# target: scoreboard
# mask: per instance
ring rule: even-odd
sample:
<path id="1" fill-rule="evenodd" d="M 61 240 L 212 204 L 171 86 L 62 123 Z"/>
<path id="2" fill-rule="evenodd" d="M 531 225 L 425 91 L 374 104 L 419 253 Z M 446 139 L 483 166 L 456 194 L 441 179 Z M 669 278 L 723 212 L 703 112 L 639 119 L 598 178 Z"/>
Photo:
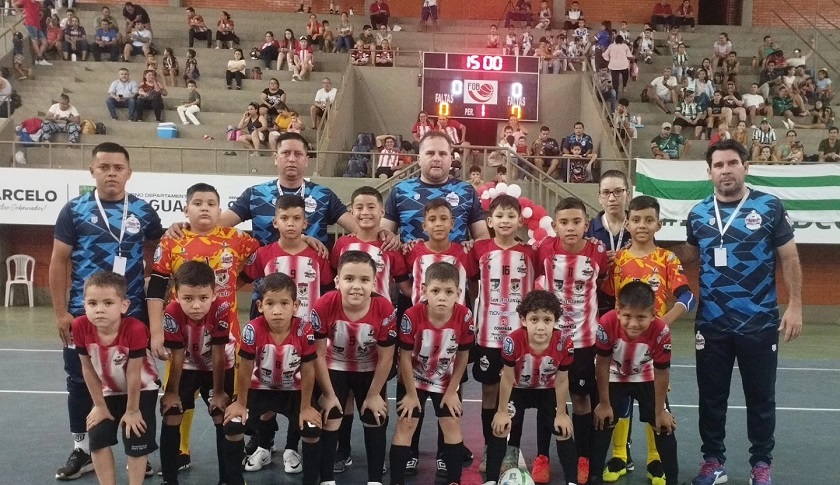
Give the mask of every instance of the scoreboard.
<path id="1" fill-rule="evenodd" d="M 422 110 L 431 115 L 442 115 L 454 118 L 465 118 L 499 120 L 508 120 L 512 115 L 524 121 L 537 121 L 539 117 L 539 59 L 535 57 L 426 52 L 423 56 L 422 77 Z"/>

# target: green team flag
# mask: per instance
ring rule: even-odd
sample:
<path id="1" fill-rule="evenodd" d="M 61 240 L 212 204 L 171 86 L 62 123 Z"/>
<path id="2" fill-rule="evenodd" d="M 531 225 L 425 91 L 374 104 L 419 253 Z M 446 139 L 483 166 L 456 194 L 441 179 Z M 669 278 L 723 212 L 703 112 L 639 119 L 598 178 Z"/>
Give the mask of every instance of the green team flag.
<path id="1" fill-rule="evenodd" d="M 776 196 L 781 199 L 797 232 L 797 241 L 815 243 L 840 243 L 840 164 L 821 163 L 804 165 L 750 165 L 746 183 L 752 188 Z M 663 230 L 657 237 L 664 240 L 685 240 L 684 222 L 691 208 L 698 202 L 712 193 L 713 187 L 708 177 L 706 161 L 636 159 L 634 195 L 649 195 L 658 199 L 661 206 L 660 218 L 665 221 Z M 799 237 L 804 231 L 805 240 Z"/>

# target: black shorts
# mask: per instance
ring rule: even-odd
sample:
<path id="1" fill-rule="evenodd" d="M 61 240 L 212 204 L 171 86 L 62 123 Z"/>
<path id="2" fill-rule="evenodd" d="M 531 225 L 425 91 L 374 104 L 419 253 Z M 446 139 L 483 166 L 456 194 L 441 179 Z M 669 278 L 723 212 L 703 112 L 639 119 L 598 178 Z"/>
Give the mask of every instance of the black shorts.
<path id="1" fill-rule="evenodd" d="M 144 55 L 144 53 L 143 46 L 136 46 L 132 45 L 131 47 L 131 51 L 130 55 L 133 56 Z"/>
<path id="2" fill-rule="evenodd" d="M 379 177 L 380 175 L 384 175 L 389 178 L 393 177 L 394 172 L 394 168 L 390 167 L 377 167 L 375 174 L 375 177 Z"/>
<path id="3" fill-rule="evenodd" d="M 477 345 L 473 347 L 474 351 L 473 376 L 475 380 L 483 384 L 491 385 L 500 383 L 500 377 L 503 365 L 500 348 L 490 348 Z"/>
<path id="4" fill-rule="evenodd" d="M 422 7 L 421 14 L 421 20 L 426 22 L 430 18 L 434 20 L 438 20 L 438 8 L 436 4 L 431 6 L 426 6 Z"/>
<path id="5" fill-rule="evenodd" d="M 455 417 L 448 408 L 442 408 L 441 405 L 443 394 L 439 393 L 416 389 L 417 394 L 420 406 L 419 410 L 415 409 L 412 414 L 412 418 L 418 418 L 423 419 L 425 411 L 425 404 L 427 399 L 431 398 L 433 408 L 435 412 L 435 416 L 439 418 Z M 405 396 L 406 392 L 405 388 L 401 383 L 397 383 L 396 400 L 398 402 Z"/>
<path id="6" fill-rule="evenodd" d="M 248 427 L 251 429 L 258 429 L 256 425 L 261 416 L 267 412 L 273 412 L 284 416 L 297 425 L 300 409 L 301 395 L 300 391 L 288 391 L 256 389 L 249 389 L 248 396 Z"/>
<path id="7" fill-rule="evenodd" d="M 105 396 L 105 403 L 114 420 L 105 420 L 96 425 L 88 431 L 91 451 L 97 451 L 118 444 L 118 431 L 122 436 L 126 456 L 132 457 L 142 457 L 154 452 L 158 447 L 155 440 L 158 392 L 157 390 L 140 391 L 139 405 L 141 414 L 146 426 L 146 431 L 139 436 L 132 434 L 131 438 L 125 436 L 125 428 L 119 424 L 126 411 L 128 394 Z"/>
<path id="8" fill-rule="evenodd" d="M 701 121 L 702 120 L 697 120 L 693 123 L 687 121 L 681 118 L 675 118 L 673 121 L 673 125 L 674 125 L 682 127 L 693 127 L 698 125 Z"/>
<path id="9" fill-rule="evenodd" d="M 595 357 L 596 355 L 595 346 L 583 348 L 574 348 L 574 361 L 569 372 L 569 386 L 570 394 L 581 396 L 590 396 L 595 388 Z"/>
<path id="10" fill-rule="evenodd" d="M 209 405 L 210 392 L 213 388 L 213 372 L 184 369 L 181 376 L 179 388 L 179 396 L 183 410 L 195 409 L 195 402 L 196 392 L 198 392 L 205 403 Z M 230 368 L 225 371 L 224 384 L 224 391 L 232 398 L 234 389 L 234 369 Z"/>
<path id="11" fill-rule="evenodd" d="M 610 398 L 610 404 L 613 410 L 614 417 L 612 425 L 624 413 L 629 400 L 632 406 L 632 400 L 636 400 L 639 405 L 639 417 L 640 421 L 648 423 L 655 428 L 656 422 L 655 397 L 655 389 L 654 382 L 629 383 L 616 383 L 610 382 L 609 386 Z M 666 396 L 666 409 L 670 410 Z"/>
<path id="12" fill-rule="evenodd" d="M 361 409 L 374 377 L 374 372 L 356 372 L 329 370 L 329 375 L 334 392 L 337 398 L 340 403 L 346 403 L 351 391 L 353 394 L 355 403 L 361 418 Z M 384 384 L 379 394 L 387 403 L 387 396 L 386 389 L 387 385 Z"/>
<path id="13" fill-rule="evenodd" d="M 542 415 L 546 419 L 548 423 L 553 423 L 556 415 L 556 394 L 555 389 L 525 389 L 513 387 L 508 404 L 508 411 L 512 421 L 521 427 L 524 420 L 524 411 L 527 409 L 536 409 L 538 415 Z"/>

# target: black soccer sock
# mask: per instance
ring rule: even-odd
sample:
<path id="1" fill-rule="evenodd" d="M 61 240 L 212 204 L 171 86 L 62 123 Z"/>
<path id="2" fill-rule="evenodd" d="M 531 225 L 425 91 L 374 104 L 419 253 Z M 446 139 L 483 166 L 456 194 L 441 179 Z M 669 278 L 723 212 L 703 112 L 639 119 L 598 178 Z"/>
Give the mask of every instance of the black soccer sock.
<path id="1" fill-rule="evenodd" d="M 462 453 L 463 441 L 456 444 L 443 444 L 441 452 L 442 458 L 447 468 L 447 483 L 452 484 L 460 484 L 463 464 L 463 451 Z"/>
<path id="2" fill-rule="evenodd" d="M 537 412 L 537 426 L 536 430 L 537 446 L 537 455 L 543 455 L 550 458 L 550 447 L 553 435 L 552 431 L 554 426 L 553 419 L 550 418 L 542 413 Z"/>
<path id="3" fill-rule="evenodd" d="M 655 435 L 655 443 L 659 452 L 666 480 L 666 485 L 673 485 L 678 484 L 678 477 L 679 473 L 677 443 L 674 433 L 670 434 L 661 433 Z"/>
<path id="4" fill-rule="evenodd" d="M 482 429 L 485 445 L 486 447 L 489 442 L 493 437 L 492 422 L 496 411 L 495 409 L 486 409 L 482 408 L 481 413 Z"/>
<path id="5" fill-rule="evenodd" d="M 321 470 L 320 462 L 321 460 L 321 442 L 311 443 L 304 441 L 302 447 L 302 456 L 303 474 L 302 485 L 318 485 L 320 482 L 318 477 Z M 330 467 L 332 467 L 332 463 L 329 463 Z M 335 440 L 332 445 L 335 446 Z"/>
<path id="6" fill-rule="evenodd" d="M 299 445 L 301 440 L 300 433 L 296 417 L 294 420 L 289 420 L 289 424 L 287 429 L 285 449 L 298 450 Z M 275 430 L 278 429 L 276 422 L 275 423 Z"/>
<path id="7" fill-rule="evenodd" d="M 244 459 L 244 440 L 232 441 L 225 439 L 224 444 L 224 451 L 225 467 L 227 471 L 227 485 L 246 485 L 243 476 L 243 468 L 242 463 Z"/>
<path id="8" fill-rule="evenodd" d="M 333 469 L 336 456 L 336 445 L 338 437 L 338 430 L 332 431 L 322 430 L 320 440 L 320 481 L 322 482 L 334 480 L 334 473 Z"/>
<path id="9" fill-rule="evenodd" d="M 405 482 L 405 472 L 406 464 L 412 456 L 412 449 L 408 446 L 391 445 L 389 456 L 390 462 L 390 480 L 391 485 L 403 485 Z"/>
<path id="10" fill-rule="evenodd" d="M 578 457 L 573 438 L 570 438 L 565 440 L 556 441 L 558 459 L 562 467 L 566 483 L 577 483 L 577 461 Z"/>
<path id="11" fill-rule="evenodd" d="M 573 414 L 572 417 L 574 432 L 574 438 L 578 456 L 581 457 L 589 458 L 591 446 L 590 437 L 594 428 L 592 419 L 592 413 L 588 413 L 586 414 Z"/>
<path id="12" fill-rule="evenodd" d="M 169 482 L 176 483 L 178 474 L 178 461 L 180 441 L 180 425 L 167 425 L 162 423 L 161 431 L 160 444 L 161 471 L 164 482 Z"/>
<path id="13" fill-rule="evenodd" d="M 219 483 L 227 483 L 227 476 L 226 465 L 224 455 L 224 443 L 226 440 L 224 433 L 223 424 L 215 424 L 216 442 L 217 456 L 219 475 Z"/>
<path id="14" fill-rule="evenodd" d="M 425 413 L 422 413 L 418 419 L 417 424 L 411 443 L 410 447 L 411 451 L 411 456 L 415 458 L 419 458 L 419 444 Z"/>
<path id="15" fill-rule="evenodd" d="M 386 451 L 386 441 L 387 421 L 380 426 L 374 427 L 364 427 L 364 439 L 367 457 L 368 473 L 368 481 L 373 482 L 382 482 L 383 467 Z"/>
<path id="16" fill-rule="evenodd" d="M 344 415 L 338 432 L 338 440 L 337 457 L 343 459 L 350 456 L 351 450 L 351 435 L 354 419 L 354 414 L 350 414 L 348 415 Z"/>
<path id="17" fill-rule="evenodd" d="M 437 449 L 436 454 L 437 458 L 442 458 L 442 456 L 445 444 L 443 433 L 438 421 L 437 428 Z"/>
<path id="18" fill-rule="evenodd" d="M 257 440 L 258 446 L 270 451 L 274 440 L 274 435 L 275 435 L 273 419 L 266 421 L 259 419 L 257 426 Z"/>
<path id="19" fill-rule="evenodd" d="M 506 439 L 503 437 L 497 437 L 494 435 L 488 440 L 487 445 L 486 481 L 498 481 L 499 479 L 501 465 L 505 454 L 507 443 Z"/>
<path id="20" fill-rule="evenodd" d="M 523 427 L 523 410 L 517 410 L 515 415 L 511 417 L 511 429 L 508 438 L 507 446 L 518 448 L 520 447 L 522 431 Z"/>
<path id="21" fill-rule="evenodd" d="M 595 430 L 593 426 L 592 435 L 592 446 L 590 458 L 590 477 L 602 477 L 607 455 L 612 442 L 613 427 L 608 427 L 608 429 Z"/>

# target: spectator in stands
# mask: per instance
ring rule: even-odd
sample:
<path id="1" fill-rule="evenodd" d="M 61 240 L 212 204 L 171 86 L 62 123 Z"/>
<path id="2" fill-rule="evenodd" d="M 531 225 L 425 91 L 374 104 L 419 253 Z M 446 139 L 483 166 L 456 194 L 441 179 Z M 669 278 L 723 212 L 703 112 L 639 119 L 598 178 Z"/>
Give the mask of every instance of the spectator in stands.
<path id="1" fill-rule="evenodd" d="M 784 74 L 782 75 L 781 80 L 782 85 L 783 85 L 789 89 L 794 86 L 797 82 L 797 78 L 795 72 L 796 68 L 793 66 L 788 66 L 783 69 Z"/>
<path id="2" fill-rule="evenodd" d="M 173 87 L 177 87 L 177 81 L 180 71 L 179 64 L 172 48 L 166 47 L 163 53 L 161 73 L 162 73 L 165 85 L 169 84 Z"/>
<path id="3" fill-rule="evenodd" d="M 299 43 L 292 29 L 285 29 L 283 39 L 279 42 L 279 46 L 277 58 L 277 70 L 279 71 L 283 69 L 284 62 L 289 72 L 293 71 L 293 58 L 296 51 L 299 47 Z"/>
<path id="4" fill-rule="evenodd" d="M 246 111 L 240 120 L 237 127 L 238 132 L 237 141 L 247 149 L 260 150 L 262 143 L 267 142 L 268 129 L 269 125 L 265 117 L 259 113 L 259 105 L 256 103 L 250 103 Z"/>
<path id="5" fill-rule="evenodd" d="M 380 147 L 378 156 L 377 167 L 374 176 L 378 178 L 385 179 L 391 178 L 399 173 L 399 169 L 401 165 L 401 151 L 395 147 L 397 138 L 393 135 L 381 135 L 376 138 L 377 147 Z"/>
<path id="6" fill-rule="evenodd" d="M 516 0 L 513 11 L 508 11 L 505 15 L 505 27 L 511 27 L 512 21 L 525 21 L 527 26 L 531 25 L 533 14 L 530 0 Z"/>
<path id="7" fill-rule="evenodd" d="M 267 118 L 272 125 L 271 130 L 268 135 L 268 143 L 271 150 L 276 152 L 277 146 L 277 141 L 282 134 L 288 131 L 294 119 L 293 114 L 285 103 L 281 103 L 278 108 L 279 112 L 272 122 L 272 118 Z"/>
<path id="8" fill-rule="evenodd" d="M 581 153 L 583 149 L 578 145 L 572 146 L 571 153 L 563 155 L 564 165 L 564 170 L 566 174 L 565 181 L 571 183 L 585 183 L 595 181 L 599 178 L 596 174 L 598 170 L 596 165 L 598 161 L 597 154 L 593 153 L 587 156 Z"/>
<path id="9" fill-rule="evenodd" d="M 321 119 L 327 117 L 329 110 L 335 101 L 337 90 L 333 88 L 330 78 L 325 77 L 322 81 L 322 88 L 317 91 L 313 105 L 311 105 L 310 110 L 311 119 L 312 123 L 311 128 L 316 130 L 320 123 Z"/>
<path id="10" fill-rule="evenodd" d="M 709 103 L 706 109 L 706 113 L 707 131 L 709 132 L 721 122 L 725 122 L 726 124 L 731 126 L 732 116 L 732 110 L 727 107 L 723 99 L 723 94 L 720 90 L 716 90 L 713 95 L 712 99 Z"/>
<path id="11" fill-rule="evenodd" d="M 772 116 L 772 106 L 767 105 L 765 99 L 759 92 L 759 85 L 756 83 L 752 83 L 750 87 L 750 93 L 742 95 L 743 107 L 746 112 L 747 125 L 755 125 L 756 116 Z"/>
<path id="12" fill-rule="evenodd" d="M 771 102 L 773 109 L 773 114 L 776 116 L 783 116 L 788 119 L 792 119 L 797 116 L 808 116 L 808 111 L 801 96 L 792 97 L 786 87 L 783 86 L 778 89 L 778 95 L 772 98 Z"/>
<path id="13" fill-rule="evenodd" d="M 217 21 L 217 29 L 215 37 L 216 45 L 216 49 L 220 49 L 224 47 L 231 49 L 240 45 L 240 38 L 235 34 L 234 22 L 229 13 L 222 10 Z"/>
<path id="14" fill-rule="evenodd" d="M 75 144 L 79 143 L 81 132 L 80 122 L 81 122 L 79 113 L 75 107 L 71 105 L 69 96 L 62 93 L 59 97 L 59 102 L 52 105 L 47 112 L 45 121 L 42 126 L 42 135 L 41 139 L 46 142 L 50 142 L 54 133 L 68 133 L 69 143 Z"/>
<path id="15" fill-rule="evenodd" d="M 185 70 L 183 76 L 185 83 L 190 80 L 198 80 L 200 76 L 200 72 L 198 68 L 196 57 L 196 52 L 192 49 L 187 49 L 187 58 L 185 62 Z"/>
<path id="16" fill-rule="evenodd" d="M 518 41 L 520 51 L 520 55 L 525 56 L 529 56 L 533 55 L 532 47 L 534 43 L 534 39 L 531 26 L 526 26 Z"/>
<path id="17" fill-rule="evenodd" d="M 373 29 L 378 29 L 379 24 L 384 24 L 387 29 L 390 16 L 390 12 L 388 4 L 383 0 L 375 0 L 370 6 L 369 10 L 370 16 L 370 21 Z"/>
<path id="18" fill-rule="evenodd" d="M 469 158 L 469 147 L 471 145 L 466 139 L 467 127 L 456 120 L 450 119 L 446 116 L 440 115 L 437 120 L 435 128 L 437 130 L 447 134 L 454 146 L 459 146 L 464 147 L 464 158 Z M 463 163 L 468 164 L 468 160 Z"/>
<path id="19" fill-rule="evenodd" d="M 54 53 L 57 59 L 62 58 L 64 35 L 64 30 L 59 25 L 59 21 L 57 16 L 52 16 L 47 20 L 46 39 L 46 47 L 44 51 L 44 55 L 50 52 Z M 35 63 L 38 64 L 37 60 Z"/>
<path id="20" fill-rule="evenodd" d="M 490 32 L 487 37 L 486 48 L 493 49 L 497 49 L 501 47 L 501 41 L 500 36 L 498 33 L 498 28 L 496 24 L 492 24 L 490 27 Z"/>
<path id="21" fill-rule="evenodd" d="M 629 78 L 630 63 L 633 58 L 632 52 L 622 36 L 616 35 L 614 41 L 603 53 L 603 58 L 607 63 L 614 90 L 623 93 L 625 92 Z"/>
<path id="22" fill-rule="evenodd" d="M 694 128 L 694 138 L 705 139 L 706 114 L 699 105 L 695 102 L 695 92 L 686 90 L 684 99 L 675 110 L 675 117 L 673 123 L 673 129 L 675 134 L 681 134 L 682 128 Z"/>
<path id="23" fill-rule="evenodd" d="M 814 48 L 816 40 L 812 38 L 809 44 L 810 48 L 810 52 L 803 55 L 801 49 L 796 48 L 792 52 L 792 56 L 786 59 L 787 66 L 795 66 L 793 67 L 805 66 L 807 62 L 814 52 Z"/>
<path id="24" fill-rule="evenodd" d="M 64 60 L 76 60 L 78 55 L 82 61 L 86 60 L 90 48 L 86 38 L 86 33 L 84 29 L 80 24 L 79 18 L 74 16 L 70 20 L 64 32 L 63 52 Z"/>
<path id="25" fill-rule="evenodd" d="M 143 76 L 143 82 L 139 85 L 135 113 L 136 111 L 136 118 L 129 121 L 143 121 L 143 114 L 146 109 L 152 109 L 154 113 L 157 122 L 163 122 L 163 116 L 164 106 L 163 97 L 169 95 L 165 86 L 158 82 L 157 77 L 157 73 L 153 70 L 145 70 Z"/>
<path id="26" fill-rule="evenodd" d="M 176 110 L 182 122 L 182 124 L 187 125 L 191 122 L 195 125 L 199 125 L 201 124 L 195 115 L 200 112 L 201 100 L 201 96 L 197 89 L 197 84 L 195 80 L 190 80 L 186 83 L 188 94 L 188 98 L 185 103 L 178 106 Z"/>
<path id="27" fill-rule="evenodd" d="M 94 60 L 98 62 L 102 60 L 102 53 L 109 55 L 108 60 L 113 62 L 118 60 L 120 54 L 119 33 L 113 27 L 114 24 L 106 20 L 102 20 L 95 34 L 94 42 L 91 47 Z"/>
<path id="28" fill-rule="evenodd" d="M 733 48 L 732 44 L 726 32 L 721 32 L 718 37 L 718 39 L 713 46 L 713 60 L 712 65 L 714 69 L 723 68 L 726 59 L 732 50 Z"/>
<path id="29" fill-rule="evenodd" d="M 314 14 L 309 14 L 309 21 L 306 26 L 307 34 L 309 37 L 310 45 L 313 49 L 316 45 L 322 51 L 324 51 L 323 25 L 317 20 L 317 16 Z"/>
<path id="30" fill-rule="evenodd" d="M 389 41 L 386 39 L 382 41 L 381 45 L 377 47 L 375 54 L 374 65 L 378 67 L 392 67 L 394 64 L 394 54 Z"/>
<path id="31" fill-rule="evenodd" d="M 685 72 L 688 68 L 689 57 L 686 51 L 686 47 L 684 43 L 680 42 L 677 46 L 676 52 L 672 56 L 673 73 L 680 83 L 684 80 Z"/>
<path id="32" fill-rule="evenodd" d="M 678 134 L 672 133 L 672 123 L 668 122 L 664 122 L 661 126 L 661 130 L 660 134 L 653 138 L 651 142 L 651 151 L 655 159 L 679 159 L 683 153 L 689 149 L 690 141 Z"/>
<path id="33" fill-rule="evenodd" d="M 671 111 L 666 106 L 666 102 L 676 105 L 677 101 L 677 90 L 676 92 L 677 80 L 673 76 L 670 68 L 663 69 L 663 75 L 653 79 L 647 88 L 647 95 L 650 100 L 666 113 L 670 115 Z"/>
<path id="34" fill-rule="evenodd" d="M 637 47 L 637 58 L 644 58 L 644 62 L 647 64 L 651 64 L 655 46 L 653 38 L 653 32 L 651 28 L 646 28 L 638 39 L 634 43 Z"/>
<path id="35" fill-rule="evenodd" d="M 758 129 L 754 130 L 752 141 L 751 155 L 754 160 L 757 160 L 763 148 L 769 148 L 770 152 L 774 152 L 777 143 L 777 139 L 775 131 L 771 126 L 769 121 L 767 118 L 763 118 Z"/>
<path id="36" fill-rule="evenodd" d="M 429 20 L 431 20 L 434 31 L 437 31 L 438 9 L 437 0 L 423 0 L 423 3 L 421 11 L 421 17 L 418 30 L 424 33 L 427 29 Z"/>
<path id="37" fill-rule="evenodd" d="M 838 127 L 831 127 L 828 131 L 828 138 L 821 141 L 818 148 L 819 160 L 821 162 L 828 162 L 835 163 L 840 162 L 840 141 L 838 141 Z"/>
<path id="38" fill-rule="evenodd" d="M 309 75 L 314 68 L 314 58 L 312 49 L 309 45 L 309 41 L 307 37 L 303 36 L 299 39 L 299 44 L 293 55 L 292 62 L 292 81 L 303 81 L 308 80 Z"/>
<path id="39" fill-rule="evenodd" d="M 233 59 L 228 61 L 225 76 L 227 89 L 232 89 L 232 82 L 235 81 L 236 89 L 241 91 L 242 85 L 242 81 L 245 77 L 246 63 L 242 50 L 238 48 L 234 50 Z"/>
<path id="40" fill-rule="evenodd" d="M 189 47 L 194 47 L 194 43 L 195 39 L 206 41 L 208 49 L 212 47 L 213 33 L 207 26 L 203 17 L 195 12 L 194 8 L 190 7 L 186 8 L 186 13 L 188 28 L 188 35 Z"/>
<path id="41" fill-rule="evenodd" d="M 485 183 L 482 177 L 482 171 L 481 167 L 477 165 L 473 165 L 469 170 L 469 183 L 476 189 L 481 186 Z"/>
<path id="42" fill-rule="evenodd" d="M 613 83 L 613 79 L 610 74 L 610 70 L 606 67 L 604 67 L 599 70 L 595 80 L 600 95 L 604 102 L 609 104 L 611 112 L 615 111 L 617 103 L 617 95 Z"/>
<path id="43" fill-rule="evenodd" d="M 361 43 L 361 49 L 365 50 L 372 56 L 374 51 L 376 47 L 376 41 L 374 36 L 370 25 L 364 25 L 362 34 L 360 34 L 357 44 L 356 49 L 359 49 L 358 44 Z"/>
<path id="44" fill-rule="evenodd" d="M 44 53 L 47 47 L 47 39 L 41 25 L 41 5 L 34 0 L 17 0 L 15 6 L 18 11 L 24 18 L 24 24 L 30 39 L 32 47 L 32 52 L 35 59 L 35 64 L 45 66 L 53 65 L 44 59 Z"/>
<path id="45" fill-rule="evenodd" d="M 811 109 L 809 113 L 812 117 L 810 124 L 795 123 L 793 119 L 783 120 L 783 123 L 786 127 L 793 128 L 829 129 L 835 125 L 835 116 L 832 108 L 822 101 L 817 99 L 813 109 Z"/>
<path id="46" fill-rule="evenodd" d="M 101 24 L 103 20 L 108 22 L 110 28 L 114 28 L 118 35 L 120 30 L 119 27 L 120 24 L 116 18 L 111 15 L 110 7 L 106 6 L 103 6 L 100 11 L 100 15 L 96 15 L 93 25 L 94 30 L 101 28 L 102 26 Z"/>
<path id="47" fill-rule="evenodd" d="M 540 129 L 539 136 L 532 145 L 530 154 L 533 158 L 533 164 L 544 171 L 550 177 L 558 177 L 559 157 L 561 151 L 559 142 L 550 136 L 550 130 L 548 126 L 543 125 Z"/>
<path id="48" fill-rule="evenodd" d="M 537 47 L 534 51 L 534 56 L 539 58 L 542 66 L 541 71 L 547 74 L 551 73 L 556 74 L 560 72 L 560 60 L 554 55 L 553 50 L 549 45 L 546 37 L 540 37 Z"/>
<path id="49" fill-rule="evenodd" d="M 259 47 L 260 57 L 263 61 L 266 69 L 270 70 L 272 61 L 279 60 L 278 57 L 280 46 L 279 42 L 275 39 L 272 31 L 267 31 L 265 34 L 264 43 Z M 279 63 L 276 70 L 280 70 Z"/>
<path id="50" fill-rule="evenodd" d="M 594 151 L 594 143 L 592 137 L 585 133 L 584 124 L 579 121 L 574 124 L 574 132 L 564 138 L 561 147 L 563 154 L 570 154 L 573 146 L 581 146 L 581 155 L 587 157 L 591 155 Z"/>
<path id="51" fill-rule="evenodd" d="M 741 96 L 737 89 L 736 84 L 730 81 L 726 83 L 723 93 L 723 103 L 731 112 L 728 122 L 731 126 L 731 120 L 732 116 L 737 115 L 739 120 L 747 120 L 746 111 L 743 105 L 744 104 Z"/>
<path id="52" fill-rule="evenodd" d="M 674 14 L 673 19 L 673 25 L 678 27 L 688 25 L 691 27 L 691 31 L 694 32 L 696 23 L 693 9 L 690 0 L 683 0 L 683 1 Z"/>
<path id="53" fill-rule="evenodd" d="M 547 0 L 542 0 L 540 3 L 540 10 L 538 13 L 538 21 L 535 28 L 547 30 L 551 29 L 552 11 Z"/>
<path id="54" fill-rule="evenodd" d="M 571 3 L 570 9 L 566 11 L 564 19 L 564 24 L 563 29 L 567 31 L 571 31 L 577 28 L 579 20 L 584 18 L 583 12 L 580 9 L 579 4 L 576 0 Z"/>
<path id="55" fill-rule="evenodd" d="M 822 68 L 817 71 L 815 83 L 816 83 L 816 92 L 820 100 L 821 100 L 825 103 L 829 103 L 833 99 L 834 95 L 831 88 L 832 82 L 828 75 L 828 69 Z"/>
<path id="56" fill-rule="evenodd" d="M 268 83 L 268 87 L 263 90 L 260 95 L 261 101 L 259 112 L 266 117 L 270 120 L 274 120 L 278 116 L 280 106 L 285 104 L 287 95 L 284 90 L 280 88 L 279 81 L 277 78 L 271 78 Z"/>
<path id="57" fill-rule="evenodd" d="M 353 27 L 349 20 L 348 12 L 341 12 L 340 23 L 338 27 L 338 35 L 336 39 L 336 43 L 334 52 L 346 52 L 353 49 L 355 45 L 355 42 L 353 32 Z"/>
<path id="58" fill-rule="evenodd" d="M 737 86 L 738 82 L 738 77 L 740 65 L 739 60 L 738 62 L 737 52 L 733 50 L 728 55 L 726 59 L 723 64 L 723 78 L 725 81 L 732 82 Z"/>
<path id="59" fill-rule="evenodd" d="M 782 71 L 776 69 L 776 63 L 772 60 L 768 60 L 762 69 L 759 74 L 759 80 L 760 92 L 765 99 L 770 99 L 770 92 L 771 88 L 775 88 L 782 85 Z"/>
<path id="60" fill-rule="evenodd" d="M 119 78 L 112 82 L 108 90 L 108 96 L 106 103 L 112 120 L 118 120 L 116 109 L 118 107 L 126 107 L 128 110 L 128 116 L 130 120 L 136 117 L 136 99 L 138 92 L 138 86 L 136 82 L 130 79 L 129 69 L 121 68 L 119 71 Z"/>
<path id="61" fill-rule="evenodd" d="M 375 35 L 375 40 L 377 47 L 382 45 L 383 40 L 389 42 L 389 46 L 392 44 L 393 38 L 392 34 L 388 30 L 386 25 L 380 24 L 377 31 Z"/>
<path id="62" fill-rule="evenodd" d="M 749 131 L 745 121 L 739 121 L 735 129 L 731 133 L 732 139 L 736 141 L 742 145 L 745 149 L 749 151 L 751 140 Z"/>
<path id="63" fill-rule="evenodd" d="M 518 55 L 518 41 L 514 27 L 510 26 L 512 27 L 508 27 L 508 32 L 505 37 L 503 42 L 502 53 L 504 55 Z"/>
<path id="64" fill-rule="evenodd" d="M 126 31 L 130 30 L 132 26 L 136 26 L 136 23 L 139 22 L 143 24 L 146 30 L 151 30 L 150 18 L 146 10 L 142 7 L 131 2 L 125 2 L 122 14 L 126 22 Z"/>
<path id="65" fill-rule="evenodd" d="M 358 40 L 355 45 L 353 50 L 351 51 L 350 60 L 352 65 L 359 66 L 365 66 L 370 65 L 371 61 L 371 54 L 369 50 L 364 49 L 364 45 L 362 41 Z"/>
<path id="66" fill-rule="evenodd" d="M 670 5 L 667 0 L 661 0 L 655 4 L 651 18 L 650 24 L 653 29 L 658 31 L 661 26 L 664 31 L 668 31 L 674 22 L 674 16 Z"/>
<path id="67" fill-rule="evenodd" d="M 128 36 L 128 41 L 125 46 L 123 52 L 124 59 L 130 62 L 133 56 L 141 55 L 146 56 L 151 52 L 150 47 L 152 40 L 152 34 L 151 32 L 142 21 L 137 21 L 134 25 L 133 29 Z"/>
<path id="68" fill-rule="evenodd" d="M 626 98 L 622 98 L 618 100 L 618 105 L 613 115 L 612 123 L 617 132 L 618 135 L 624 143 L 628 143 L 630 139 L 634 139 L 638 137 L 637 127 L 633 120 L 629 110 L 629 100 Z"/>
<path id="69" fill-rule="evenodd" d="M 610 21 L 603 21 L 601 24 L 602 28 L 594 36 L 593 54 L 594 62 L 594 69 L 599 70 L 602 66 L 606 66 L 607 60 L 602 56 L 609 46 L 610 47 L 614 40 L 613 30 Z"/>
<path id="70" fill-rule="evenodd" d="M 761 67 L 766 67 L 766 59 L 776 50 L 773 46 L 772 36 L 768 35 L 763 38 L 763 43 L 758 47 L 757 56 L 757 61 Z"/>
<path id="71" fill-rule="evenodd" d="M 75 14 L 75 10 L 71 8 L 67 8 L 65 12 L 65 17 L 61 18 L 59 24 L 62 29 L 65 29 L 69 23 L 69 21 L 72 17 L 76 16 Z"/>
<path id="72" fill-rule="evenodd" d="M 784 161 L 796 161 L 794 160 L 790 160 L 791 151 L 794 144 L 800 143 L 797 139 L 797 131 L 790 129 L 786 134 L 785 140 L 777 145 L 774 154 L 775 160 Z"/>
<path id="73" fill-rule="evenodd" d="M 426 133 L 434 129 L 434 124 L 429 119 L 427 114 L 422 110 L 418 115 L 417 119 L 412 128 L 412 136 L 413 140 L 412 147 L 416 152 L 419 148 L 419 142 Z"/>
<path id="74" fill-rule="evenodd" d="M 705 109 L 706 109 L 713 96 L 715 89 L 714 83 L 707 75 L 707 71 L 703 69 L 696 69 L 696 75 L 697 77 L 694 83 L 694 90 L 697 97 L 698 104 L 699 104 Z M 692 73 L 693 75 L 693 70 L 689 69 L 687 72 L 687 79 L 690 79 Z"/>

